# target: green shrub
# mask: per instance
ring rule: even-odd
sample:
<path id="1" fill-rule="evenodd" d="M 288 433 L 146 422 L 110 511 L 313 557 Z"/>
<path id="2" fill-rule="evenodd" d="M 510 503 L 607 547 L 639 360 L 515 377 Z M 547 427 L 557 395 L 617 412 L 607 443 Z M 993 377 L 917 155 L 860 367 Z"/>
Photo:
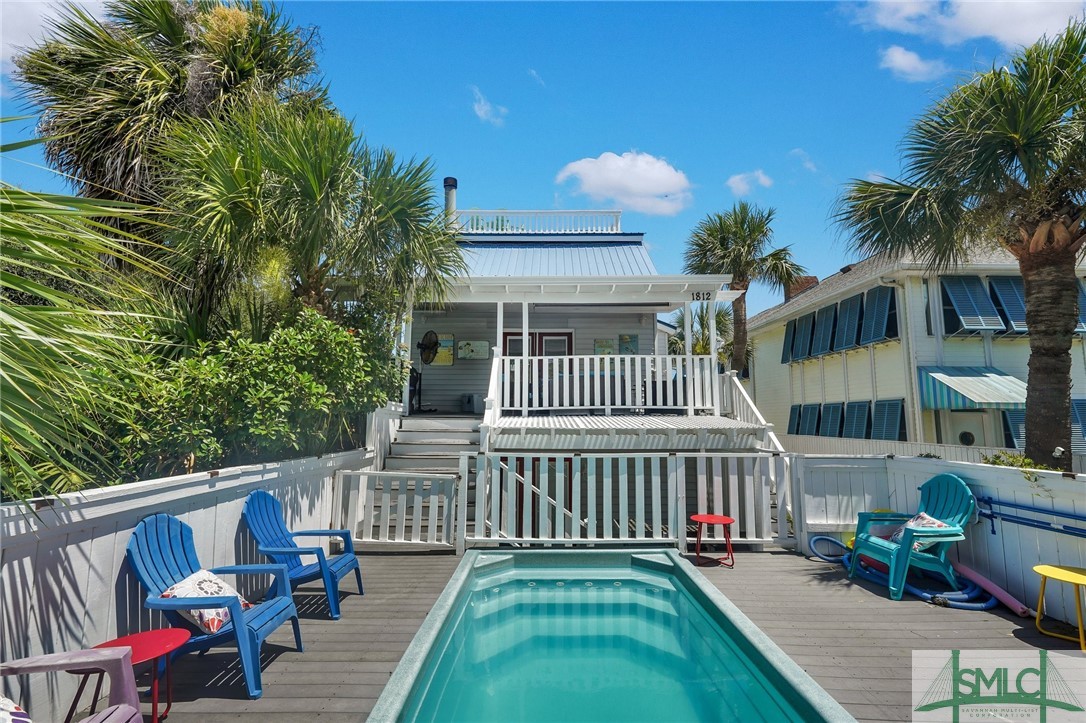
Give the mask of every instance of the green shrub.
<path id="1" fill-rule="evenodd" d="M 1055 468 L 1037 463 L 1030 458 L 1019 452 L 1010 451 L 1006 452 L 997 452 L 991 455 L 982 455 L 982 461 L 986 464 L 1024 469 L 1050 470 Z"/>
<path id="2" fill-rule="evenodd" d="M 271 461 L 301 455 L 316 455 L 357 446 L 364 413 L 386 402 L 385 391 L 376 384 L 365 349 L 355 333 L 307 309 L 289 326 L 278 327 L 264 343 L 255 342 L 234 331 L 226 340 L 198 346 L 190 355 L 170 362 L 144 355 L 135 359 L 130 384 L 130 407 L 139 411 L 123 415 L 120 422 L 122 443 L 116 463 L 126 480 L 152 477 L 237 464 Z"/>

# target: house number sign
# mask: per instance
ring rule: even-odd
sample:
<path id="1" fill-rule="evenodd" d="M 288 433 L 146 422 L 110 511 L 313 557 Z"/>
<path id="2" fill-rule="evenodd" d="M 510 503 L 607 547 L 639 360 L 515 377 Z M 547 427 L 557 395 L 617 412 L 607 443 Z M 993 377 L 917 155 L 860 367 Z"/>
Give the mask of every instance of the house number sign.
<path id="1" fill-rule="evenodd" d="M 691 292 L 691 301 L 708 301 L 712 300 L 713 292 L 707 291 L 697 291 L 695 292 Z"/>

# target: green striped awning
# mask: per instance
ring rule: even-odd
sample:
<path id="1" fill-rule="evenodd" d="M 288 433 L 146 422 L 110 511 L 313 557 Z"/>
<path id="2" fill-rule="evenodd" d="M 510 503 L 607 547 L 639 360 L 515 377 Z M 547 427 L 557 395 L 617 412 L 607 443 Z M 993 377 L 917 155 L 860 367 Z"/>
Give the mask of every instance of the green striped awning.
<path id="1" fill-rule="evenodd" d="M 922 408 L 959 410 L 970 409 L 1024 409 L 1026 398 L 1026 382 L 993 367 L 919 367 L 919 388 Z"/>

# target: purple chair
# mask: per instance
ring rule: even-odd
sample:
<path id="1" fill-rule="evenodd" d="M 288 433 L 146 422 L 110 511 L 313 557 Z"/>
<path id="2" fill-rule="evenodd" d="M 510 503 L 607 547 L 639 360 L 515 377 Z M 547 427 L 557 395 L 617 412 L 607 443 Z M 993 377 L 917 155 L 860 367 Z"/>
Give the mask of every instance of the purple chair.
<path id="1" fill-rule="evenodd" d="M 132 652 L 130 647 L 116 647 L 50 654 L 20 659 L 0 664 L 0 675 L 24 675 L 35 673 L 80 670 L 101 670 L 110 678 L 108 708 L 88 718 L 81 723 L 142 723 L 140 704 L 131 662 Z"/>

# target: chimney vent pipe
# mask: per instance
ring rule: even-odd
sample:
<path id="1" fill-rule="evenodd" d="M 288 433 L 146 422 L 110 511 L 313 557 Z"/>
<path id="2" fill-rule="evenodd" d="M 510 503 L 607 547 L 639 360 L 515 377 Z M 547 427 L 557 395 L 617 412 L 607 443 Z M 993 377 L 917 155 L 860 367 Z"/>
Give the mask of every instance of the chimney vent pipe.
<path id="1" fill-rule="evenodd" d="M 445 211 L 448 216 L 454 215 L 456 211 L 456 192 L 458 185 L 456 177 L 445 177 L 443 183 L 445 195 Z"/>

